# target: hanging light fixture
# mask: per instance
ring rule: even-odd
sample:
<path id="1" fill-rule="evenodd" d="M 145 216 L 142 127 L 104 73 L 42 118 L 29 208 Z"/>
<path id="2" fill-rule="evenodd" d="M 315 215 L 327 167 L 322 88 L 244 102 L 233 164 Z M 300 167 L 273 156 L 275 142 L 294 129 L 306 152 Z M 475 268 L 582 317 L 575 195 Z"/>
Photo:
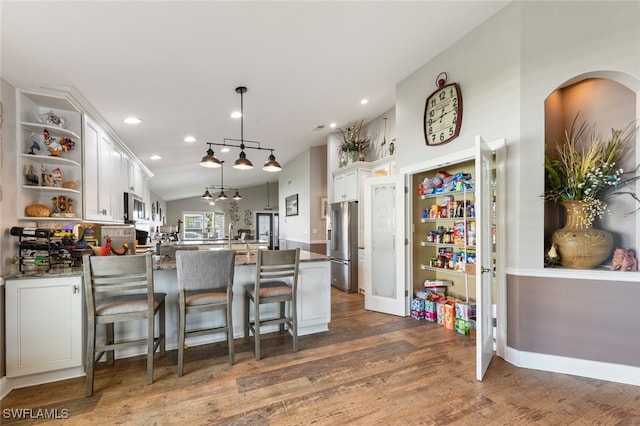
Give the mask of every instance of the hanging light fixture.
<path id="1" fill-rule="evenodd" d="M 225 186 L 224 183 L 223 169 L 222 164 L 223 166 L 224 161 L 220 161 L 221 179 L 221 186 L 213 186 L 205 188 L 205 193 L 200 197 L 204 200 L 211 200 L 214 198 L 209 191 L 210 188 L 213 191 L 219 189 L 220 192 L 215 200 L 225 200 L 229 198 L 224 191 L 225 189 L 234 190 L 229 186 Z M 235 193 L 233 196 L 233 200 L 241 200 L 242 196 L 239 194 L 239 190 L 235 189 Z"/>
<path id="2" fill-rule="evenodd" d="M 208 143 L 209 147 L 206 153 L 206 154 L 201 160 L 199 164 L 204 167 L 211 168 L 216 168 L 221 167 L 221 161 L 217 159 L 214 155 L 214 152 L 211 147 L 212 143 Z"/>
<path id="3" fill-rule="evenodd" d="M 221 161 L 215 158 L 213 150 L 211 149 L 211 145 L 222 146 L 221 152 L 227 152 L 230 147 L 240 148 L 240 152 L 238 158 L 234 163 L 233 167 L 242 170 L 248 170 L 253 168 L 253 164 L 246 156 L 245 149 L 269 150 L 270 154 L 262 169 L 269 172 L 276 172 L 282 170 L 282 168 L 275 158 L 274 149 L 261 147 L 259 142 L 246 140 L 244 138 L 244 127 L 243 122 L 244 118 L 243 103 L 243 96 L 247 91 L 246 86 L 240 86 L 235 89 L 236 93 L 240 93 L 241 103 L 240 117 L 241 119 L 241 126 L 240 139 L 225 138 L 222 143 L 206 143 L 210 146 L 200 164 L 206 167 L 220 167 Z M 234 142 L 239 142 L 239 144 L 228 143 L 229 141 Z M 255 144 L 258 146 L 250 146 L 246 144 Z"/>

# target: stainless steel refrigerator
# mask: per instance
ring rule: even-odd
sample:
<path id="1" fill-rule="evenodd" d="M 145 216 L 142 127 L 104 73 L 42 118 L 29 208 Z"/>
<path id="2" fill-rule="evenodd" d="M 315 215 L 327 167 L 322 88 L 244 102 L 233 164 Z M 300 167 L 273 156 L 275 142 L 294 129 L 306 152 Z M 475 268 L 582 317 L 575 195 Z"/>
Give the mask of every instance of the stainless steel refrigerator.
<path id="1" fill-rule="evenodd" d="M 331 265 L 331 285 L 341 290 L 349 293 L 358 291 L 358 206 L 358 202 L 344 202 L 334 203 L 329 206 L 328 222 L 327 227 L 327 255 L 332 256 Z"/>

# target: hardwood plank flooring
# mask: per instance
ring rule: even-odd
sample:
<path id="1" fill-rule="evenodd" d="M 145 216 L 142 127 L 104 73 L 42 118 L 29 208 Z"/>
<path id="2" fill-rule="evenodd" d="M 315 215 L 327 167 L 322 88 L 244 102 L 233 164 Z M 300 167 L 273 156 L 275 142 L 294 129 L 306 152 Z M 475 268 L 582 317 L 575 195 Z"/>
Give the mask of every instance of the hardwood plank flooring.
<path id="1" fill-rule="evenodd" d="M 96 369 L 94 397 L 84 398 L 84 377 L 14 390 L 2 402 L 2 424 L 180 425 L 322 425 L 345 424 L 370 425 L 515 425 L 531 424 L 552 425 L 640 425 L 640 387 L 572 376 L 517 368 L 495 357 L 483 382 L 475 381 L 475 347 L 473 339 L 449 331 L 430 323 L 365 311 L 361 294 L 345 294 L 332 288 L 332 319 L 329 332 L 299 338 L 299 352 L 291 353 L 291 338 L 284 334 L 271 334 L 263 337 L 263 360 L 254 361 L 251 341 L 236 340 L 236 362 L 232 367 L 227 364 L 226 344 L 220 343 L 189 348 L 185 355 L 185 376 L 176 376 L 177 351 L 169 351 L 165 357 L 156 356 L 155 383 L 145 386 L 145 357 L 118 360 L 112 368 L 101 363 Z M 11 409 L 54 410 L 68 410 L 68 419 L 19 421 L 5 414 Z"/>

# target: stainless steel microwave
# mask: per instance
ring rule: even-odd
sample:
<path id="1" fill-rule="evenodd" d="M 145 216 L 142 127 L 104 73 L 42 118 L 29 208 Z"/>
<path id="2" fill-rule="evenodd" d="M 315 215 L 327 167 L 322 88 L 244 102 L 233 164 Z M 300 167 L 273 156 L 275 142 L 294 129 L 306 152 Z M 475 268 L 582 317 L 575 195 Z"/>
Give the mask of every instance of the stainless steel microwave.
<path id="1" fill-rule="evenodd" d="M 145 204 L 143 199 L 130 192 L 124 192 L 124 222 L 129 223 L 146 219 L 145 208 Z"/>

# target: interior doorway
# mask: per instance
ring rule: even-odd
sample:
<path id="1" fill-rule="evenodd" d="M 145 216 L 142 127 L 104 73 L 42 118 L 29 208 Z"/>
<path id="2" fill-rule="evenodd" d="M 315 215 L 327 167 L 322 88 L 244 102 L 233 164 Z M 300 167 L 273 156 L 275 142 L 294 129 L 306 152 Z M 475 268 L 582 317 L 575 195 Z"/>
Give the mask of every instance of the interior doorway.
<path id="1" fill-rule="evenodd" d="M 263 241 L 267 243 L 268 249 L 273 250 L 279 250 L 279 214 L 274 212 L 256 212 L 256 237 L 259 241 Z"/>

